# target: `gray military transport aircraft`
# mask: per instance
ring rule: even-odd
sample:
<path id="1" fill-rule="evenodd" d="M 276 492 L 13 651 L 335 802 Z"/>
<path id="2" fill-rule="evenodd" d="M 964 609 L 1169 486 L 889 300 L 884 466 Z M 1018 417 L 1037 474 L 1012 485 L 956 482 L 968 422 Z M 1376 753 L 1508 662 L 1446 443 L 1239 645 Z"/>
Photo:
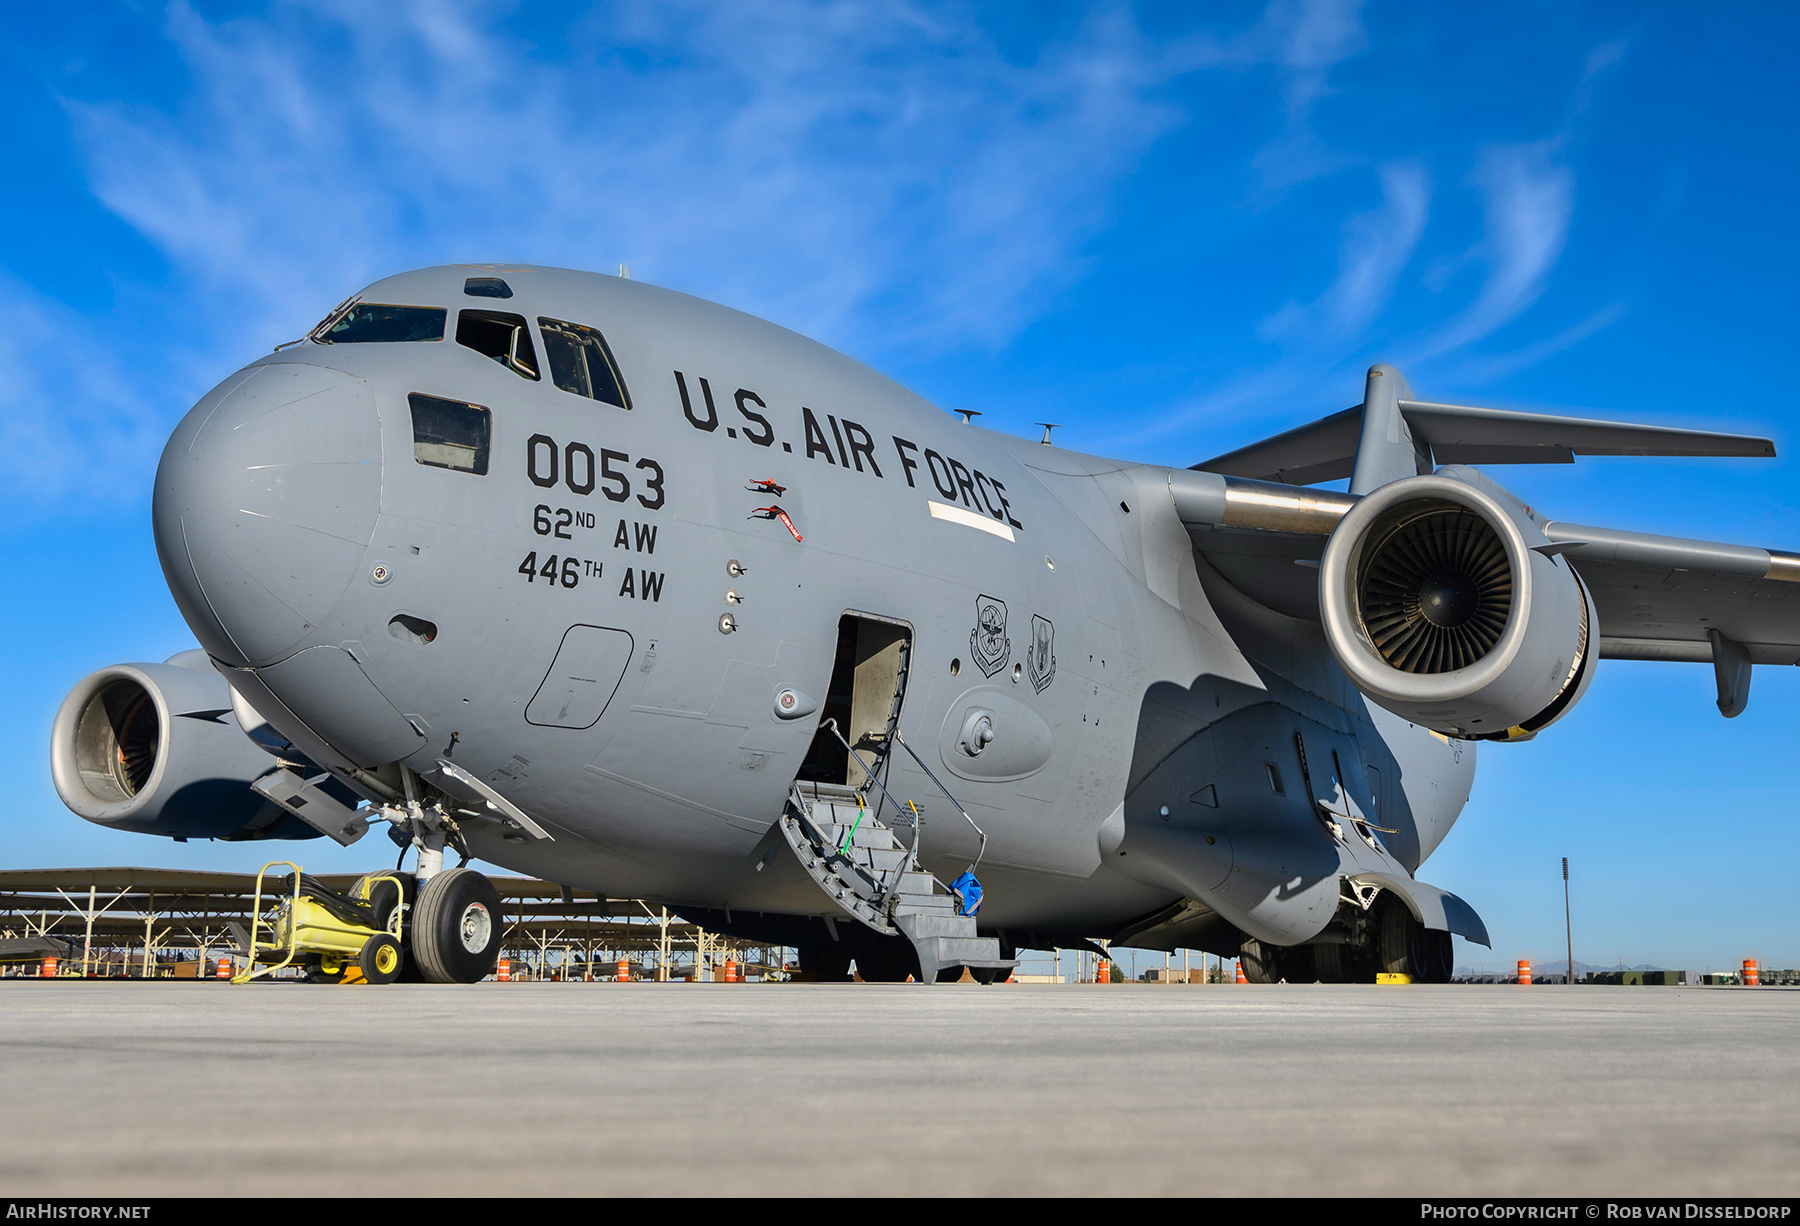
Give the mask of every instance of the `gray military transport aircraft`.
<path id="1" fill-rule="evenodd" d="M 1371 368 L 1359 406 L 1184 470 L 1097 458 L 962 423 L 846 356 L 740 312 L 630 280 L 543 267 L 438 267 L 381 280 L 333 311 L 311 334 L 237 371 L 195 405 L 165 447 L 154 490 L 154 535 L 168 585 L 204 650 L 97 671 L 74 687 L 54 722 L 53 778 L 68 807 L 97 824 L 182 839 L 358 838 L 377 825 L 415 859 L 408 927 L 411 966 L 425 980 L 470 983 L 493 969 L 501 933 L 497 894 L 478 871 L 444 867 L 444 849 L 572 886 L 660 901 L 711 930 L 795 947 L 812 976 L 884 980 L 1004 977 L 1019 949 L 1113 944 L 1237 955 L 1252 981 L 1449 977 L 1452 933 L 1488 943 L 1475 910 L 1415 875 L 1467 802 L 1478 742 L 1530 739 L 1578 702 L 1602 658 L 1712 663 L 1724 716 L 1744 710 L 1753 665 L 1800 662 L 1800 555 L 1553 521 L 1468 465 L 1568 462 L 1576 455 L 1773 456 L 1766 439 L 1419 401 L 1393 366 Z M 1310 487 L 1349 477 L 1347 494 Z"/>

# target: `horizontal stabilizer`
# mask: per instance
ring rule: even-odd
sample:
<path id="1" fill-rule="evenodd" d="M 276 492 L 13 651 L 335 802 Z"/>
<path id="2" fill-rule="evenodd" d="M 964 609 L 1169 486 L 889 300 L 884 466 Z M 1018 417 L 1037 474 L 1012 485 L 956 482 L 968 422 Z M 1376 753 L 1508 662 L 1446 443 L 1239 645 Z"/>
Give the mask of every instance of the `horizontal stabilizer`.
<path id="1" fill-rule="evenodd" d="M 1192 466 L 1196 470 L 1292 485 L 1308 485 L 1350 477 L 1362 425 L 1363 405 L 1354 407 Z"/>
<path id="2" fill-rule="evenodd" d="M 1515 411 L 1400 400 L 1400 410 L 1414 430 L 1431 446 L 1434 460 L 1440 464 L 1570 463 L 1575 455 L 1748 457 L 1771 458 L 1776 455 L 1773 442 L 1765 438 Z"/>
<path id="3" fill-rule="evenodd" d="M 1775 457 L 1774 443 L 1767 438 L 1601 420 L 1400 399 L 1397 406 L 1416 442 L 1429 448 L 1434 464 L 1571 463 L 1576 455 L 1749 457 Z M 1351 477 L 1363 425 L 1364 407 L 1360 405 L 1191 467 L 1198 470 L 1298 485 Z"/>

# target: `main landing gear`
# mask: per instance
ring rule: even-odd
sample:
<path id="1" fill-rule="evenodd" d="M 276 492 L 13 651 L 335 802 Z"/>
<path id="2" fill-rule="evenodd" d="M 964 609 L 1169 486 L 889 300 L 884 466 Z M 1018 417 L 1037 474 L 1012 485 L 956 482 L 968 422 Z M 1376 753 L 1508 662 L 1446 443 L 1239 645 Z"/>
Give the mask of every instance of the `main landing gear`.
<path id="1" fill-rule="evenodd" d="M 1426 928 L 1399 897 L 1384 890 L 1367 907 L 1346 903 L 1317 943 L 1283 947 L 1247 938 L 1240 946 L 1240 964 L 1250 983 L 1374 983 L 1379 973 L 1406 975 L 1415 983 L 1448 983 L 1453 972 L 1453 941 L 1450 932 Z"/>

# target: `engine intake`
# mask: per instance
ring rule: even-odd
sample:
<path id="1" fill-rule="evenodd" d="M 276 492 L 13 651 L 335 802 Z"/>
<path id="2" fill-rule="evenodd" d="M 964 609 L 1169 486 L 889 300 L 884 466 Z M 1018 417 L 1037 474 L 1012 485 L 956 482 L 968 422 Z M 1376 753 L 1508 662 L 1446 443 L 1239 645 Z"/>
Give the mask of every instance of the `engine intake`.
<path id="1" fill-rule="evenodd" d="M 1563 715 L 1582 694 L 1593 675 L 1598 635 L 1593 601 L 1567 560 L 1537 550 L 1549 543 L 1521 503 L 1473 470 L 1445 469 L 1436 474 L 1396 480 L 1364 497 L 1338 522 L 1321 561 L 1320 600 L 1324 630 L 1336 660 L 1366 697 L 1402 717 L 1448 735 L 1471 739 L 1515 740 L 1528 738 Z"/>
<path id="2" fill-rule="evenodd" d="M 181 838 L 206 837 L 232 840 L 316 837 L 318 832 L 250 789 L 250 783 L 276 765 L 265 750 L 245 734 L 235 718 L 230 688 L 202 654 L 194 651 L 165 664 L 112 665 L 86 677 L 68 694 L 58 712 L 52 734 L 52 775 L 60 798 L 80 817 L 117 829 Z"/>

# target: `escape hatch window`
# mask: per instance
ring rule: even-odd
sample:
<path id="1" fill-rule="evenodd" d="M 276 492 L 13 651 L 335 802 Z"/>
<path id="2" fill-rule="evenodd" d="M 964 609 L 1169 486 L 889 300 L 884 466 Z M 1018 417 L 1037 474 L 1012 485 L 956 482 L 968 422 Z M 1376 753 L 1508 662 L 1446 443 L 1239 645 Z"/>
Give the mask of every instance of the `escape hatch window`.
<path id="1" fill-rule="evenodd" d="M 469 296 L 503 299 L 511 298 L 513 294 L 506 280 L 496 277 L 472 277 L 466 279 L 464 293 Z"/>
<path id="2" fill-rule="evenodd" d="M 539 321 L 552 378 L 556 386 L 562 390 L 630 410 L 631 405 L 626 387 L 608 346 L 598 330 L 583 325 L 539 317 Z"/>
<path id="3" fill-rule="evenodd" d="M 310 335 L 314 341 L 325 344 L 348 343 L 388 343 L 440 341 L 444 338 L 447 313 L 446 308 L 364 303 L 356 303 L 330 318 Z"/>
<path id="4" fill-rule="evenodd" d="M 491 434 L 491 411 L 486 407 L 413 392 L 408 397 L 413 423 L 415 461 L 423 465 L 451 469 L 485 476 L 488 471 Z"/>
<path id="5" fill-rule="evenodd" d="M 540 378 L 537 362 L 525 318 L 517 314 L 480 310 L 466 309 L 460 312 L 456 334 L 457 343 L 487 356 L 521 376 L 535 381 Z"/>

